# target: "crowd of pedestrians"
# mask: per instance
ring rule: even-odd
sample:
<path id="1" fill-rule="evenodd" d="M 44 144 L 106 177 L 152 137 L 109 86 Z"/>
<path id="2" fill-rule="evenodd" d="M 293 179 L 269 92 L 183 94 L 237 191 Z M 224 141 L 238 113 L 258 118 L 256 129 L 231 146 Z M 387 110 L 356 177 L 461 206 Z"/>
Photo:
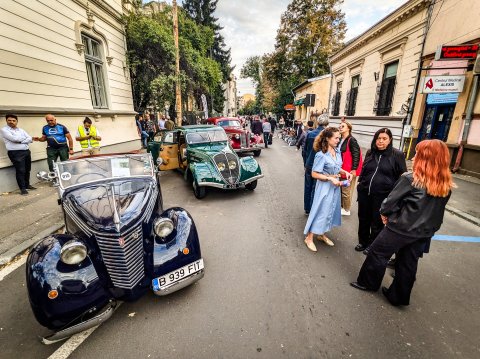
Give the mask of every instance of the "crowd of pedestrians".
<path id="1" fill-rule="evenodd" d="M 415 281 L 419 258 L 429 250 L 431 238 L 442 224 L 445 208 L 454 186 L 449 168 L 450 158 L 446 144 L 438 140 L 423 140 L 416 146 L 412 172 L 408 172 L 404 154 L 393 147 L 393 134 L 388 128 L 381 128 L 374 135 L 364 159 L 358 142 L 353 135 L 353 125 L 343 117 L 338 127 L 327 127 L 329 122 L 325 118 L 315 125 L 307 121 L 307 127 L 298 133 L 297 150 L 303 147 L 302 156 L 305 169 L 304 188 L 304 209 L 308 217 L 304 230 L 305 244 L 310 251 L 317 252 L 314 237 L 329 246 L 334 246 L 334 242 L 326 235 L 333 227 L 340 226 L 342 216 L 349 216 L 356 183 L 358 210 L 358 243 L 354 249 L 363 252 L 366 257 L 356 281 L 350 284 L 355 288 L 367 291 L 377 291 L 381 285 L 387 265 L 393 264 L 395 269 L 394 279 L 389 288 L 382 287 L 382 292 L 392 305 L 409 305 L 411 292 Z"/>

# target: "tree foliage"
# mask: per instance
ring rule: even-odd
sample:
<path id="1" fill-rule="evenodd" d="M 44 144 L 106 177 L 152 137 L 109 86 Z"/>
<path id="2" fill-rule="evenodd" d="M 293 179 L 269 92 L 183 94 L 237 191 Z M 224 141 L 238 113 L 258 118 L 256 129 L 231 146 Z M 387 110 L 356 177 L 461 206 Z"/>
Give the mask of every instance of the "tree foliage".
<path id="1" fill-rule="evenodd" d="M 131 75 L 135 110 L 142 111 L 147 107 L 152 104 L 158 108 L 164 108 L 167 103 L 173 105 L 175 98 L 175 51 L 173 35 L 172 8 L 166 5 L 164 9 L 147 16 L 141 12 L 139 8 L 126 16 L 125 23 L 128 52 L 127 57 Z M 222 83 L 222 76 L 221 65 L 210 56 L 210 50 L 215 40 L 215 33 L 211 27 L 198 24 L 188 16 L 180 7 L 178 12 L 179 22 L 179 39 L 182 98 L 193 95 L 199 108 L 201 108 L 200 97 L 202 93 L 209 95 L 216 94 Z"/>
<path id="2" fill-rule="evenodd" d="M 224 38 L 219 31 L 223 29 L 218 23 L 218 19 L 214 16 L 217 6 L 218 0 L 183 0 L 183 7 L 188 15 L 198 24 L 209 27 L 214 31 L 214 42 L 210 49 L 212 58 L 220 64 L 222 71 L 224 83 L 227 80 L 233 70 L 231 63 L 231 49 L 226 47 Z"/>
<path id="3" fill-rule="evenodd" d="M 328 57 L 340 48 L 345 35 L 346 27 L 344 16 L 340 9 L 343 0 L 293 0 L 282 15 L 280 26 L 277 32 L 275 48 L 273 52 L 256 58 L 261 60 L 258 66 L 261 70 L 259 83 L 252 75 L 252 64 L 247 62 L 242 70 L 242 77 L 249 77 L 255 82 L 259 97 L 262 101 L 262 105 L 265 109 L 278 113 L 282 112 L 285 105 L 292 102 L 293 98 L 291 90 L 294 86 L 310 78 L 323 75 L 329 73 Z"/>

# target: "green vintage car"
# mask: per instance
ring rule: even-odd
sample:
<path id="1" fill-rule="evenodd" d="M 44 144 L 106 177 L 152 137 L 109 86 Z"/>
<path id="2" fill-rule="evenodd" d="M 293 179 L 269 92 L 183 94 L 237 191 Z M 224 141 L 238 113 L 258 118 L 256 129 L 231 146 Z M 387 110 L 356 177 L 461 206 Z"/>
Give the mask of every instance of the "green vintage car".
<path id="1" fill-rule="evenodd" d="M 161 171 L 178 169 L 183 173 L 185 180 L 191 183 L 195 197 L 199 199 L 205 197 L 208 187 L 214 187 L 224 189 L 232 189 L 245 188 L 252 191 L 256 188 L 258 179 L 264 177 L 257 161 L 252 156 L 239 158 L 229 145 L 229 139 L 222 127 L 207 125 L 182 126 L 172 131 L 165 131 L 162 136 L 149 143 L 148 148 Z"/>

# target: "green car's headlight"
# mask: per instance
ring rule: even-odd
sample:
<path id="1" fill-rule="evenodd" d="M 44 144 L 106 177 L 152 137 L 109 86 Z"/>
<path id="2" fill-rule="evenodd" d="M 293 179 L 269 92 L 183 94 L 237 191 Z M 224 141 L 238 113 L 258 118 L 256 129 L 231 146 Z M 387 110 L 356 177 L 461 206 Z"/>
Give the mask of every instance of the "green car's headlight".
<path id="1" fill-rule="evenodd" d="M 81 242 L 77 240 L 70 240 L 63 245 L 60 252 L 60 258 L 62 262 L 66 264 L 73 265 L 81 263 L 86 257 L 87 253 L 87 249 L 85 245 Z"/>
<path id="2" fill-rule="evenodd" d="M 237 166 L 236 162 L 232 160 L 228 162 L 228 165 L 230 170 L 234 170 Z"/>
<path id="3" fill-rule="evenodd" d="M 157 235 L 162 238 L 166 237 L 171 234 L 174 229 L 174 224 L 172 220 L 168 218 L 158 218 L 154 221 L 153 226 L 154 230 Z"/>
<path id="4" fill-rule="evenodd" d="M 217 166 L 220 171 L 224 171 L 226 168 L 226 167 L 225 163 L 221 162 L 219 162 L 218 161 Z"/>

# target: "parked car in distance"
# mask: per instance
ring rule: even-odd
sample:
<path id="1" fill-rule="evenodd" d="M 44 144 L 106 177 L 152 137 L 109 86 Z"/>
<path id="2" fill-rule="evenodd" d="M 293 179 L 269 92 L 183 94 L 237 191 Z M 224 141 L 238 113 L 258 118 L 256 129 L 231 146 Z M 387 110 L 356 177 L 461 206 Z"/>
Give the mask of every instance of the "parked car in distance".
<path id="1" fill-rule="evenodd" d="M 39 178 L 54 181 L 58 189 L 59 201 L 64 213 L 65 232 L 61 234 L 52 234 L 39 241 L 30 252 L 26 264 L 27 289 L 32 309 L 37 322 L 55 332 L 42 340 L 47 344 L 64 339 L 76 333 L 98 325 L 112 315 L 118 300 L 127 301 L 135 300 L 151 288 L 156 295 L 166 295 L 198 281 L 204 276 L 204 267 L 197 230 L 193 219 L 185 209 L 178 207 L 164 209 L 159 177 L 151 155 L 147 153 L 104 155 L 85 157 L 56 164 L 54 173 L 38 173 Z"/>
<path id="2" fill-rule="evenodd" d="M 240 157 L 232 150 L 227 135 L 222 127 L 207 125 L 196 125 L 192 126 L 184 126 L 171 131 L 165 131 L 162 138 L 149 143 L 148 150 L 156 161 L 161 171 L 178 169 L 183 173 L 184 179 L 191 183 L 195 197 L 200 199 L 206 196 L 207 187 L 213 187 L 223 189 L 232 189 L 245 188 L 252 191 L 256 188 L 258 179 L 263 177 L 259 164 L 252 156 Z"/>
<path id="3" fill-rule="evenodd" d="M 222 117 L 214 117 L 206 120 L 207 124 L 220 126 L 224 129 L 229 139 L 231 146 L 235 152 L 240 153 L 251 152 L 256 157 L 260 156 L 261 150 L 260 144 L 263 144 L 263 140 L 262 136 L 257 136 L 243 127 L 240 120 L 238 118 Z"/>

